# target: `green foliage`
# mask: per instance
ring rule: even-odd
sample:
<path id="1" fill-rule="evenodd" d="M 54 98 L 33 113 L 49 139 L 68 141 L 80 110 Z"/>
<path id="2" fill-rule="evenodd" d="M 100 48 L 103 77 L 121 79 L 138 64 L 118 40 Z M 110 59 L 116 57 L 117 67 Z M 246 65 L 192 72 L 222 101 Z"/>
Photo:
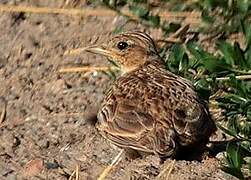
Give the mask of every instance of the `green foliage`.
<path id="1" fill-rule="evenodd" d="M 150 10 L 144 7 L 143 7 L 136 5 L 130 5 L 129 8 L 130 11 L 135 15 L 140 18 L 141 18 L 143 24 L 147 25 L 151 27 L 159 27 L 160 23 L 160 17 L 157 15 L 152 15 L 150 12 Z"/>
<path id="2" fill-rule="evenodd" d="M 223 170 L 243 180 L 244 176 L 242 172 L 243 165 L 247 165 L 249 162 L 245 161 L 243 157 L 251 155 L 251 82 L 245 82 L 235 77 L 244 73 L 251 73 L 246 70 L 250 70 L 250 63 L 248 63 L 249 54 L 250 52 L 241 49 L 238 43 L 231 44 L 225 41 L 217 41 L 217 47 L 220 53 L 216 55 L 207 52 L 197 44 L 194 42 L 189 42 L 183 46 L 176 44 L 171 48 L 170 55 L 166 59 L 168 69 L 173 72 L 189 79 L 193 82 L 198 92 L 205 100 L 209 100 L 210 95 L 212 95 L 220 89 L 225 91 L 224 96 L 219 97 L 216 99 L 218 107 L 224 110 L 224 115 L 228 125 L 225 127 L 218 125 L 219 128 L 225 133 L 233 137 L 236 141 L 228 144 L 226 151 L 226 161 L 227 165 L 223 166 Z M 229 77 L 228 81 L 221 81 L 216 79 L 222 77 Z M 242 154 L 242 152 L 246 152 L 246 154 Z"/>
<path id="3" fill-rule="evenodd" d="M 223 35 L 211 46 L 216 47 L 215 53 L 209 53 L 196 42 L 191 40 L 182 44 L 173 44 L 171 48 L 165 43 L 160 50 L 160 54 L 162 58 L 166 63 L 167 70 L 191 80 L 200 95 L 206 101 L 210 101 L 210 97 L 220 90 L 225 92 L 216 98 L 217 106 L 223 110 L 225 122 L 218 124 L 218 127 L 226 134 L 232 137 L 234 141 L 231 141 L 226 148 L 226 160 L 223 166 L 223 170 L 241 179 L 247 178 L 247 174 L 244 174 L 243 168 L 248 169 L 251 175 L 251 84 L 250 80 L 251 72 L 251 23 L 250 19 L 251 13 L 251 1 L 247 0 L 198 0 L 192 1 L 172 0 L 162 0 L 158 6 L 169 7 L 169 10 L 178 11 L 189 11 L 196 10 L 201 12 L 203 22 L 197 30 L 201 33 L 218 34 Z M 161 19 L 155 11 L 153 11 L 156 7 L 149 2 L 144 0 L 103 0 L 102 3 L 107 7 L 116 11 L 121 14 L 120 8 L 124 6 L 128 7 L 130 12 L 136 17 L 138 22 L 144 25 L 148 28 L 159 28 L 163 33 L 163 40 L 168 35 L 176 31 L 181 27 L 180 23 L 167 22 Z M 227 38 L 233 33 L 241 33 L 244 37 L 243 47 L 239 42 L 233 42 Z M 249 80 L 240 80 L 247 77 L 249 77 Z M 129 16 L 125 15 L 124 16 L 130 19 Z"/>
<path id="4" fill-rule="evenodd" d="M 228 164 L 228 166 L 223 168 L 225 171 L 239 178 L 240 179 L 244 179 L 243 172 L 242 174 L 241 168 L 243 163 L 243 159 L 242 154 L 240 150 L 240 146 L 235 144 L 236 143 L 230 142 L 232 143 L 229 143 L 226 149 L 227 154 L 226 156 L 226 160 Z"/>
<path id="5" fill-rule="evenodd" d="M 217 32 L 224 32 L 228 34 L 234 32 L 240 32 L 242 27 L 241 28 L 241 23 L 245 21 L 250 17 L 251 1 L 247 0 L 199 0 L 190 2 L 184 3 L 179 2 L 181 1 L 169 1 L 167 2 L 172 2 L 173 6 L 172 10 L 192 10 L 196 9 L 201 11 L 202 13 L 202 18 L 204 22 L 202 29 L 203 31 L 212 32 L 216 31 Z"/>
<path id="6" fill-rule="evenodd" d="M 169 34 L 170 33 L 176 32 L 181 26 L 179 23 L 174 23 L 170 22 L 172 23 L 164 22 L 161 27 L 163 32 L 164 32 L 164 34 L 165 36 Z"/>
<path id="7" fill-rule="evenodd" d="M 216 99 L 218 107 L 224 110 L 224 115 L 228 125 L 225 127 L 218 125 L 219 128 L 225 133 L 233 137 L 237 141 L 228 144 L 226 151 L 226 161 L 227 165 L 223 167 L 223 170 L 241 179 L 245 179 L 242 170 L 243 165 L 250 163 L 244 160 L 245 156 L 251 156 L 251 83 L 236 79 L 236 76 L 246 73 L 251 73 L 246 71 L 250 69 L 250 63 L 248 63 L 248 57 L 250 52 L 242 50 L 236 42 L 232 45 L 223 40 L 218 43 L 218 48 L 221 53 L 217 56 L 204 51 L 203 49 L 193 42 L 189 42 L 186 46 L 187 52 L 181 45 L 174 45 L 171 50 L 167 63 L 167 68 L 173 72 L 189 79 L 194 82 L 194 84 L 198 92 L 205 100 L 209 100 L 210 96 L 220 89 L 225 91 L 224 95 Z M 228 81 L 222 81 L 216 79 L 219 77 L 229 77 Z M 247 152 L 246 155 L 241 154 L 242 151 Z M 190 58 L 188 59 L 188 53 L 190 54 Z"/>

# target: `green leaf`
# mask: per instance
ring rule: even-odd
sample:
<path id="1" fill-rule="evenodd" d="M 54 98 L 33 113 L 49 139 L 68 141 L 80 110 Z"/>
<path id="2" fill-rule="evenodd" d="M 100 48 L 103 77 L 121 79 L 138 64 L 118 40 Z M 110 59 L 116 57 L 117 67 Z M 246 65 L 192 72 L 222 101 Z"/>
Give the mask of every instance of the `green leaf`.
<path id="1" fill-rule="evenodd" d="M 250 70 L 251 66 L 251 43 L 250 46 L 246 49 L 246 53 L 245 54 L 246 58 L 244 59 L 246 59 L 247 69 L 249 68 Z"/>
<path id="2" fill-rule="evenodd" d="M 133 2 L 138 3 L 147 3 L 147 0 L 133 0 Z"/>
<path id="3" fill-rule="evenodd" d="M 228 128 L 230 129 L 228 129 L 224 127 L 219 124 L 217 124 L 217 127 L 223 131 L 225 133 L 231 136 L 236 137 L 237 135 L 236 131 L 232 129 Z"/>
<path id="4" fill-rule="evenodd" d="M 249 161 L 249 172 L 251 175 L 251 158 Z"/>
<path id="5" fill-rule="evenodd" d="M 133 5 L 131 5 L 130 4 L 129 9 L 131 12 L 139 17 L 144 18 L 149 14 L 149 11 L 146 9 L 145 8 Z"/>
<path id="6" fill-rule="evenodd" d="M 203 4 L 204 2 L 204 7 L 208 8 L 213 9 L 217 7 L 223 7 L 228 8 L 228 0 L 219 0 L 221 1 L 217 0 L 204 0 Z"/>
<path id="7" fill-rule="evenodd" d="M 225 41 L 219 41 L 217 44 L 218 49 L 221 51 L 226 61 L 226 63 L 232 66 L 235 65 L 235 56 L 234 47 L 233 49 L 232 45 Z"/>
<path id="8" fill-rule="evenodd" d="M 240 147 L 239 143 L 233 142 L 229 142 L 226 149 L 227 156 L 226 156 L 229 168 L 233 171 L 228 173 L 230 173 L 235 176 L 241 179 L 244 179 L 243 172 L 242 174 L 241 169 L 243 162 L 243 158 L 241 154 Z"/>
<path id="9" fill-rule="evenodd" d="M 230 166 L 235 168 L 240 169 L 242 164 L 241 162 L 241 158 L 239 149 L 239 145 L 234 144 L 236 143 L 231 142 L 229 143 L 228 144 L 226 149 L 228 160 L 229 158 Z"/>
<path id="10" fill-rule="evenodd" d="M 115 9 L 119 6 L 124 6 L 126 4 L 126 0 L 115 0 L 117 1 L 111 0 L 102 0 L 101 2 L 108 7 L 111 8 Z"/>
<path id="11" fill-rule="evenodd" d="M 185 53 L 185 51 L 179 44 L 175 44 L 174 46 L 173 44 L 172 51 L 174 54 L 175 61 L 179 63 L 181 60 L 182 62 L 183 57 Z"/>
<path id="12" fill-rule="evenodd" d="M 146 17 L 147 22 L 148 20 L 148 25 L 152 26 L 153 27 L 158 27 L 160 24 L 160 17 L 156 15 L 155 16 L 151 15 L 150 15 Z"/>
<path id="13" fill-rule="evenodd" d="M 236 1 L 236 5 L 237 7 L 239 12 L 242 13 L 247 13 L 249 9 L 250 5 L 250 1 L 248 0 L 238 0 Z"/>
<path id="14" fill-rule="evenodd" d="M 241 27 L 244 34 L 246 43 L 247 49 L 251 46 L 251 25 L 250 21 L 243 21 L 245 20 L 241 21 Z"/>
<path id="15" fill-rule="evenodd" d="M 178 66 L 176 61 L 174 57 L 174 53 L 170 53 L 170 54 L 168 57 L 167 55 L 165 60 L 167 68 L 167 69 L 176 74 L 177 72 L 178 74 Z"/>
<path id="16" fill-rule="evenodd" d="M 203 10 L 202 12 L 202 16 L 201 16 L 203 21 L 206 23 L 211 24 L 215 22 L 215 17 L 210 15 L 208 12 L 209 11 Z"/>
<path id="17" fill-rule="evenodd" d="M 166 59 L 166 55 L 169 48 L 165 45 L 166 46 L 161 47 L 158 51 L 158 52 L 160 56 L 163 60 L 166 60 L 165 57 Z M 164 62 L 165 62 L 166 61 L 164 61 Z"/>
<path id="18" fill-rule="evenodd" d="M 185 51 L 185 50 L 182 46 L 178 44 L 174 44 L 171 49 L 171 52 L 168 58 L 167 64 L 169 69 L 173 72 L 183 75 L 187 72 L 189 65 L 189 60 L 188 56 Z"/>
<path id="19" fill-rule="evenodd" d="M 211 94 L 211 89 L 212 89 L 209 82 L 205 79 L 201 79 L 199 80 L 195 83 L 194 84 L 194 85 L 196 89 L 196 90 L 200 96 L 201 97 L 206 100 L 209 100 L 209 98 Z"/>
<path id="20" fill-rule="evenodd" d="M 227 64 L 231 65 L 233 67 L 234 65 L 238 65 L 241 69 L 248 69 L 247 63 L 245 59 L 245 53 L 240 47 L 239 43 L 235 42 L 234 45 L 232 45 L 229 43 L 225 41 L 218 41 L 217 46 L 218 48 L 222 53 Z"/>
<path id="21" fill-rule="evenodd" d="M 172 23 L 174 22 L 170 23 L 164 22 L 162 26 L 162 30 L 164 31 L 164 35 L 166 35 L 170 33 L 175 32 L 181 27 L 181 24 L 179 23 Z"/>
<path id="22" fill-rule="evenodd" d="M 191 54 L 196 58 L 199 63 L 203 64 L 207 71 L 209 71 L 209 73 L 215 73 L 219 75 L 224 73 L 229 72 L 231 71 L 231 67 L 222 59 L 219 59 L 213 55 L 205 51 L 200 47 L 194 43 L 193 42 L 189 42 L 187 45 L 187 47 Z"/>
<path id="23" fill-rule="evenodd" d="M 247 114 L 246 115 L 248 120 L 251 121 L 251 107 L 249 107 L 247 111 Z"/>
<path id="24" fill-rule="evenodd" d="M 240 169 L 233 168 L 227 167 L 223 167 L 223 170 L 227 173 L 232 175 L 240 179 L 240 180 L 244 180 L 244 176 Z"/>
<path id="25" fill-rule="evenodd" d="M 245 59 L 245 53 L 240 47 L 239 43 L 237 42 L 235 42 L 234 45 L 235 59 L 236 57 L 235 62 L 236 63 L 234 64 L 239 65 L 239 67 L 243 69 L 248 69 L 249 71 L 249 67 L 246 60 Z"/>
<path id="26" fill-rule="evenodd" d="M 248 87 L 248 85 L 242 81 L 235 78 L 237 77 L 234 76 L 230 76 L 230 80 L 228 81 L 228 85 L 233 88 L 235 89 L 233 90 L 237 93 L 236 94 L 238 93 L 238 95 L 244 98 L 246 98 L 251 97 L 250 94 L 251 92 L 249 92 Z"/>
<path id="27" fill-rule="evenodd" d="M 248 100 L 238 95 L 232 94 L 229 94 L 225 95 L 225 99 L 226 98 L 230 99 L 231 102 L 238 104 L 242 104 L 248 102 Z"/>
<path id="28" fill-rule="evenodd" d="M 187 54 L 183 54 L 183 56 L 179 64 L 179 71 L 182 72 L 187 71 L 188 67 L 188 64 L 189 60 Z"/>

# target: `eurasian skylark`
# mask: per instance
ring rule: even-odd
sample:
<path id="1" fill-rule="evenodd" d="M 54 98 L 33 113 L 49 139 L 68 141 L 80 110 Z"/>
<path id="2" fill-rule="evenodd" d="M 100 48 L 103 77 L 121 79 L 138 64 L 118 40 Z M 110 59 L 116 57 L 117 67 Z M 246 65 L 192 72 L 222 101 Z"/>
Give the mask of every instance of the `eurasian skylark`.
<path id="1" fill-rule="evenodd" d="M 157 154 L 161 157 L 166 157 L 175 156 L 179 150 L 188 147 L 203 148 L 208 141 L 210 136 L 216 129 L 215 123 L 211 118 L 207 107 L 197 94 L 189 81 L 166 70 L 165 64 L 159 56 L 153 40 L 147 34 L 140 32 L 126 32 L 112 38 L 106 43 L 99 46 L 87 47 L 87 51 L 103 55 L 111 59 L 121 68 L 122 74 L 113 84 L 106 94 L 97 116 L 98 120 L 96 126 L 102 135 L 104 137 L 119 147 L 130 148 L 139 151 Z"/>

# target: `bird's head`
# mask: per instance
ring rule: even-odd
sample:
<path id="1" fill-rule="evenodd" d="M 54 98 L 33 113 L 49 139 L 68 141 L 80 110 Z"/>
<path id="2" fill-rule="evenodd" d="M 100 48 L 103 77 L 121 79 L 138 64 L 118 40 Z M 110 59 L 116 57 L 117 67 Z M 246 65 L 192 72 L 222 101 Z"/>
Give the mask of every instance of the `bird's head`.
<path id="1" fill-rule="evenodd" d="M 155 45 L 154 42 L 150 36 L 144 33 L 140 32 L 127 32 L 115 36 L 108 40 L 107 42 L 97 46 L 91 46 L 85 49 L 86 51 L 94 53 L 103 55 L 115 62 L 121 69 L 122 72 L 125 73 L 129 72 L 144 64 L 149 58 L 149 56 L 158 56 L 158 53 Z"/>

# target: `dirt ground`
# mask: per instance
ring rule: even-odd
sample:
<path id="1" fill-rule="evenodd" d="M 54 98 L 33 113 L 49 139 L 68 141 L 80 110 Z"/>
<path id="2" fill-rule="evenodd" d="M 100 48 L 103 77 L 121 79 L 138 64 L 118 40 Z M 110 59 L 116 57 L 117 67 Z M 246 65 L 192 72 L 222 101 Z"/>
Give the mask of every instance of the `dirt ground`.
<path id="1" fill-rule="evenodd" d="M 120 17 L 78 17 L 48 14 L 8 13 L 1 12 L 0 19 L 0 113 L 4 107 L 4 98 L 7 103 L 5 121 L 0 124 L 0 179 L 16 180 L 23 179 L 69 179 L 78 165 L 80 179 L 96 179 L 121 150 L 107 142 L 99 135 L 95 129 L 87 124 L 86 117 L 101 101 L 105 91 L 113 80 L 103 73 L 59 73 L 58 71 L 61 67 L 85 65 L 98 66 L 108 64 L 103 57 L 85 53 L 78 56 L 63 56 L 66 50 L 89 45 L 95 42 L 100 35 L 102 40 L 107 38 L 116 27 L 125 21 Z M 170 179 L 235 179 L 224 172 L 220 169 L 220 161 L 214 157 L 206 157 L 202 162 L 194 161 L 175 161 L 168 159 L 162 164 L 157 156 L 148 156 L 142 159 L 128 159 L 123 156 L 122 160 L 109 174 L 107 179 L 152 179 L 156 178 L 163 179 L 168 175 Z M 15 0 L 0 0 L 0 3 L 35 6 L 62 7 L 66 4 L 64 0 Z M 80 7 L 88 7 L 84 2 Z M 173 170 L 167 175 L 171 165 Z M 133 25 L 129 28 L 136 28 L 137 25 Z"/>

